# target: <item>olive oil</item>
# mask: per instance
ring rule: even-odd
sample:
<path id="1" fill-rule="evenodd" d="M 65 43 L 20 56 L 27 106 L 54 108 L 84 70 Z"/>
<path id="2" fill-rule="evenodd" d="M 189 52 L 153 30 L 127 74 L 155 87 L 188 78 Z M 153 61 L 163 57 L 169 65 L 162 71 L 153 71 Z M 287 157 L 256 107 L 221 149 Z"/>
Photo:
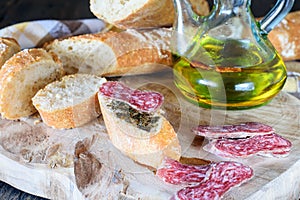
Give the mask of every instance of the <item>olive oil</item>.
<path id="1" fill-rule="evenodd" d="M 268 55 L 268 51 L 264 56 L 264 52 L 253 44 L 243 41 L 223 41 L 207 38 L 201 41 L 195 55 L 189 56 L 189 59 L 174 54 L 173 57 L 175 65 L 173 69 L 174 75 L 174 81 L 176 85 L 180 90 L 190 101 L 203 107 L 210 108 L 238 110 L 251 108 L 263 105 L 270 101 L 282 88 L 286 79 L 286 69 L 282 60 L 276 51 Z"/>

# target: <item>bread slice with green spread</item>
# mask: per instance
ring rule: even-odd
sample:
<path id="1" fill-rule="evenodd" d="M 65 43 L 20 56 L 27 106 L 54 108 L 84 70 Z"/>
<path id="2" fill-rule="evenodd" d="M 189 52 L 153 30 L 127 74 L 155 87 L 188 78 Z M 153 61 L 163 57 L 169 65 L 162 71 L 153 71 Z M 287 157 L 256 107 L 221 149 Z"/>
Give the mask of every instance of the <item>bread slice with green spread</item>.
<path id="1" fill-rule="evenodd" d="M 159 93 L 151 91 L 143 91 L 130 88 L 119 82 L 108 81 L 101 86 L 98 94 L 101 110 L 109 136 L 113 144 L 122 152 L 137 162 L 157 169 L 165 157 L 172 158 L 178 160 L 181 155 L 181 150 L 177 136 L 173 128 L 167 120 L 163 116 L 160 107 L 163 102 L 163 96 Z"/>

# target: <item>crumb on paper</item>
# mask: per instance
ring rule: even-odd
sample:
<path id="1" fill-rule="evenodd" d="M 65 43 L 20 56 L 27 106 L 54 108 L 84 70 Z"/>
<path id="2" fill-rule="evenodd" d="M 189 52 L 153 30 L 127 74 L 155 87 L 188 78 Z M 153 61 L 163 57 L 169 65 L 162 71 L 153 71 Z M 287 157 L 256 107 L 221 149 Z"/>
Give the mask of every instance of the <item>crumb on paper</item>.
<path id="1" fill-rule="evenodd" d="M 34 121 L 34 125 L 36 125 L 43 122 L 42 121 L 41 119 L 37 119 L 35 120 Z"/>
<path id="2" fill-rule="evenodd" d="M 292 77 L 288 77 L 285 84 L 283 88 L 283 91 L 287 92 L 291 92 L 294 93 L 299 91 L 298 84 L 299 82 L 297 77 L 290 76 Z"/>
<path id="3" fill-rule="evenodd" d="M 64 167 L 65 168 L 72 167 L 73 165 L 73 163 L 74 159 L 72 155 L 65 153 L 57 152 L 56 154 L 50 157 L 50 160 L 48 166 L 49 164 L 49 167 L 53 169 L 54 168 Z"/>

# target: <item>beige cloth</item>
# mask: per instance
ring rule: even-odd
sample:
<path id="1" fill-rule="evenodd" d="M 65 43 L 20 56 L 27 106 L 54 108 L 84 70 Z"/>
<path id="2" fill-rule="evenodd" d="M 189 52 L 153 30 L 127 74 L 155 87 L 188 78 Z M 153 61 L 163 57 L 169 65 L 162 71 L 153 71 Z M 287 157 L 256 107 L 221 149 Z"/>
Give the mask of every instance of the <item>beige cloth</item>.
<path id="1" fill-rule="evenodd" d="M 52 40 L 56 38 L 60 38 L 69 36 L 90 33 L 94 33 L 102 31 L 107 27 L 107 24 L 102 21 L 98 19 L 82 19 L 78 20 L 40 20 L 25 22 L 20 23 L 6 27 L 0 30 L 0 37 L 11 37 L 16 39 L 20 45 L 22 49 L 36 47 L 40 47 L 44 43 L 48 41 Z"/>

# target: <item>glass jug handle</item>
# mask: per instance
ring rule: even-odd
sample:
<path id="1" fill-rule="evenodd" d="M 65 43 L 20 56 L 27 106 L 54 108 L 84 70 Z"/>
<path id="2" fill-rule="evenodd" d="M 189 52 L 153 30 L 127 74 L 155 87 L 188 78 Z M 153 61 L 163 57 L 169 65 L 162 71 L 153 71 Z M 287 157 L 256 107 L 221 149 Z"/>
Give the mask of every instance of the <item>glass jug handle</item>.
<path id="1" fill-rule="evenodd" d="M 291 9 L 294 3 L 294 0 L 278 0 L 274 7 L 269 12 L 264 18 L 259 21 L 260 27 L 265 34 L 269 33 L 289 12 Z"/>

